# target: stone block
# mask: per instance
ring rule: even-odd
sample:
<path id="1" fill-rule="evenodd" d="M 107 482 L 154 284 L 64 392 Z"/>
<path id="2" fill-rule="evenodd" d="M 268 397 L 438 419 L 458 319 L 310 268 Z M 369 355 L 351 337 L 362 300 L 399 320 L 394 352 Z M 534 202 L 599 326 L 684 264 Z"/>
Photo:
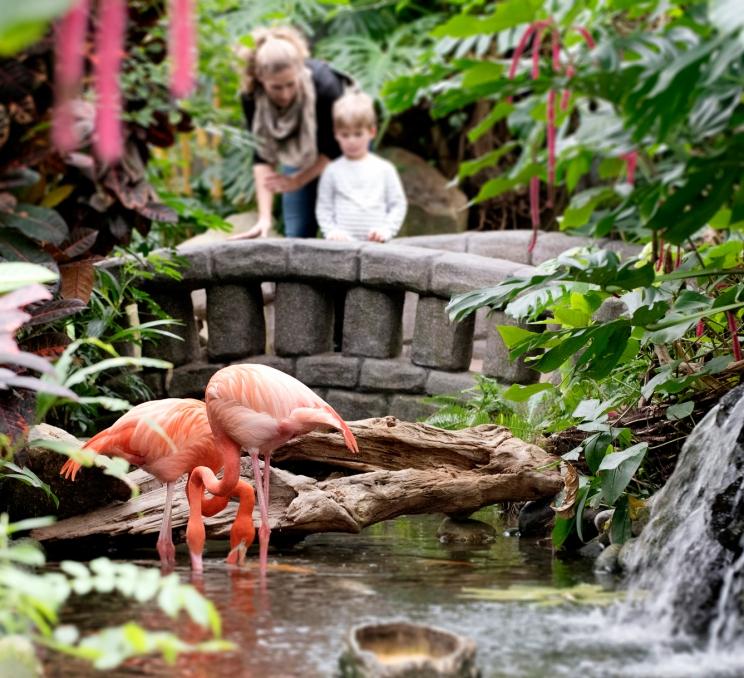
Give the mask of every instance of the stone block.
<path id="1" fill-rule="evenodd" d="M 296 366 L 296 359 L 267 354 L 262 354 L 246 357 L 232 362 L 231 364 L 263 364 L 283 372 L 291 376 L 295 376 Z"/>
<path id="2" fill-rule="evenodd" d="M 425 390 L 428 395 L 449 394 L 459 394 L 460 392 L 474 387 L 476 383 L 475 374 L 469 371 L 455 372 L 447 372 L 435 370 L 430 370 L 425 386 Z"/>
<path id="3" fill-rule="evenodd" d="M 613 321 L 625 315 L 628 316 L 628 307 L 622 300 L 611 297 L 604 300 L 600 306 L 593 315 L 593 319 L 595 322 L 602 323 Z"/>
<path id="4" fill-rule="evenodd" d="M 337 353 L 328 353 L 297 358 L 296 375 L 297 379 L 309 386 L 326 386 L 346 388 L 354 388 L 358 385 L 361 359 L 357 358 L 344 356 Z"/>
<path id="5" fill-rule="evenodd" d="M 363 390 L 374 391 L 422 392 L 427 378 L 427 369 L 414 365 L 409 361 L 404 359 L 392 360 L 368 359 L 363 360 L 359 385 Z"/>
<path id="6" fill-rule="evenodd" d="M 221 243 L 211 247 L 213 276 L 217 281 L 232 282 L 238 282 L 248 279 L 270 280 L 285 277 L 287 272 L 287 263 L 290 244 L 286 239 L 261 239 L 259 240 L 240 240 Z"/>
<path id="7" fill-rule="evenodd" d="M 182 275 L 182 280 L 191 287 L 204 285 L 213 278 L 211 252 L 211 247 L 206 245 L 194 245 L 176 248 L 178 255 L 187 259 L 187 264 L 180 271 Z M 162 254 L 167 257 L 170 255 L 166 249 Z M 168 279 L 173 284 L 172 280 Z"/>
<path id="8" fill-rule="evenodd" d="M 536 266 L 548 260 L 556 258 L 560 254 L 565 251 L 577 247 L 585 247 L 595 243 L 591 238 L 571 236 L 557 232 L 540 232 L 537 239 L 535 247 L 532 253 L 532 262 L 527 262 Z"/>
<path id="9" fill-rule="evenodd" d="M 538 381 L 540 373 L 527 367 L 522 357 L 512 362 L 509 358 L 509 352 L 496 328 L 497 325 L 506 325 L 519 326 L 532 331 L 542 331 L 542 325 L 530 325 L 520 322 L 500 311 L 496 311 L 491 317 L 492 322 L 488 329 L 486 354 L 483 364 L 483 374 L 507 383 L 517 383 L 526 384 Z"/>
<path id="10" fill-rule="evenodd" d="M 225 365 L 220 364 L 200 363 L 191 363 L 181 366 L 173 370 L 170 380 L 167 383 L 167 391 L 168 397 L 191 398 L 204 399 L 204 392 L 209 381 L 214 374 Z"/>
<path id="11" fill-rule="evenodd" d="M 468 234 L 457 234 L 425 235 L 396 238 L 393 240 L 393 244 L 415 247 L 423 247 L 429 249 L 457 252 L 463 252 L 467 251 L 467 242 Z"/>
<path id="12" fill-rule="evenodd" d="M 431 294 L 446 297 L 462 292 L 494 286 L 512 276 L 517 269 L 524 268 L 524 264 L 470 254 L 444 253 L 432 263 Z"/>
<path id="13" fill-rule="evenodd" d="M 180 338 L 158 337 L 155 343 L 146 341 L 143 346 L 143 356 L 163 359 L 172 362 L 175 367 L 197 360 L 200 355 L 200 350 L 197 326 L 190 293 L 187 288 L 176 291 L 172 289 L 171 294 L 163 291 L 157 292 L 150 290 L 151 296 L 167 315 L 182 324 L 166 326 L 166 330 Z M 140 319 L 143 323 L 157 318 L 140 310 Z"/>
<path id="14" fill-rule="evenodd" d="M 393 395 L 390 400 L 389 413 L 402 421 L 414 422 L 418 421 L 422 421 L 438 410 L 437 406 L 429 403 L 426 403 L 421 396 L 401 395 Z"/>
<path id="15" fill-rule="evenodd" d="M 146 386 L 151 390 L 153 399 L 161 399 L 167 397 L 166 384 L 167 371 L 159 370 L 152 370 L 148 368 L 143 370 L 140 374 L 141 377 Z"/>
<path id="16" fill-rule="evenodd" d="M 474 320 L 473 315 L 458 323 L 451 322 L 445 310 L 448 300 L 421 296 L 417 304 L 416 321 L 411 351 L 411 361 L 418 365 L 453 371 L 468 369 L 472 355 Z"/>
<path id="17" fill-rule="evenodd" d="M 342 350 L 345 355 L 356 355 L 379 358 L 390 358 L 399 355 L 402 347 L 402 318 L 404 295 L 403 290 L 380 290 L 363 287 L 354 287 L 347 291 L 344 308 Z"/>
<path id="18" fill-rule="evenodd" d="M 387 397 L 381 394 L 357 393 L 357 392 L 333 389 L 328 389 L 325 399 L 337 412 L 340 416 L 347 421 L 386 416 L 389 412 Z"/>
<path id="19" fill-rule="evenodd" d="M 276 289 L 275 308 L 275 351 L 278 356 L 309 355 L 333 351 L 334 306 L 334 298 L 327 288 L 301 283 L 279 282 Z"/>
<path id="20" fill-rule="evenodd" d="M 527 250 L 531 235 L 531 230 L 505 230 L 502 231 L 472 232 L 467 234 L 467 252 L 472 254 L 505 260 L 517 263 L 528 264 L 531 256 Z"/>
<path id="21" fill-rule="evenodd" d="M 389 243 L 383 246 L 368 246 L 361 251 L 359 280 L 362 284 L 381 287 L 395 287 L 425 293 L 429 291 L 430 274 L 432 262 L 441 256 L 441 252 L 415 247 L 410 247 Z"/>
<path id="22" fill-rule="evenodd" d="M 251 285 L 223 285 L 213 286 L 207 289 L 207 324 L 208 338 L 207 347 L 209 359 L 213 361 L 229 361 L 238 357 L 264 353 L 266 338 L 263 303 L 260 283 Z"/>
<path id="23" fill-rule="evenodd" d="M 343 242 L 313 239 L 292 239 L 287 268 L 288 275 L 294 278 L 332 280 L 347 282 L 357 282 L 359 275 L 359 254 L 365 244 L 361 242 Z"/>

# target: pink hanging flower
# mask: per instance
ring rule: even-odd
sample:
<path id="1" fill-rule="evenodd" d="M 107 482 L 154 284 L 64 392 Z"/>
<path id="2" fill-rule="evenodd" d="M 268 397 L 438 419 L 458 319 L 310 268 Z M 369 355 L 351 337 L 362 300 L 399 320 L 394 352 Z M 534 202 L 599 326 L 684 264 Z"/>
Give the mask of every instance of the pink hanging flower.
<path id="1" fill-rule="evenodd" d="M 728 328 L 731 334 L 732 347 L 734 358 L 737 362 L 742 360 L 742 353 L 738 335 L 738 326 L 735 314 L 729 310 L 726 314 L 727 316 L 727 320 Z"/>
<path id="2" fill-rule="evenodd" d="M 55 102 L 52 121 L 52 141 L 60 153 L 67 153 L 75 149 L 79 141 L 75 131 L 72 101 L 78 94 L 83 74 L 84 58 L 84 47 L 89 9 L 89 0 L 78 0 L 55 26 Z"/>
<path id="3" fill-rule="evenodd" d="M 171 65 L 171 77 L 170 86 L 172 94 L 177 97 L 185 97 L 192 91 L 195 83 L 196 43 L 196 29 L 194 17 L 194 0 L 169 0 L 170 21 L 169 40 L 168 46 Z"/>
<path id="4" fill-rule="evenodd" d="M 121 157 L 123 150 L 121 115 L 122 106 L 119 79 L 122 58 L 124 54 L 124 46 L 127 15 L 125 0 L 100 0 L 98 25 L 95 39 L 96 53 L 94 74 L 97 95 L 95 148 L 99 158 L 106 163 L 115 163 Z"/>
<path id="5" fill-rule="evenodd" d="M 635 175 L 637 164 L 638 156 L 638 152 L 636 149 L 625 154 L 623 158 L 626 162 L 626 173 L 627 181 L 631 186 L 634 185 L 635 179 Z"/>

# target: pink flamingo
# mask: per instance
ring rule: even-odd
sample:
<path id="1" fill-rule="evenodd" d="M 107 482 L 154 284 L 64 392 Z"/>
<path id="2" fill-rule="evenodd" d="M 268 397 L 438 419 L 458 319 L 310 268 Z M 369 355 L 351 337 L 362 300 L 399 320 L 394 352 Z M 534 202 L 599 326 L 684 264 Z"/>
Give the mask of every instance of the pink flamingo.
<path id="1" fill-rule="evenodd" d="M 231 491 L 238 479 L 240 451 L 245 449 L 251 457 L 255 487 L 261 515 L 259 535 L 261 573 L 266 571 L 270 530 L 268 514 L 270 478 L 270 456 L 272 451 L 291 439 L 320 427 L 332 427 L 341 430 L 348 450 L 358 452 L 356 440 L 343 419 L 322 399 L 306 386 L 289 375 L 267 366 L 258 364 L 241 364 L 226 367 L 215 373 L 208 383 L 205 394 L 209 422 L 225 463 L 225 471 L 222 479 L 218 481 L 211 468 L 197 467 L 192 473 L 189 484 L 202 485 L 214 495 L 221 496 Z M 259 465 L 259 455 L 263 455 L 264 469 L 262 474 Z"/>
<path id="2" fill-rule="evenodd" d="M 119 418 L 113 425 L 97 434 L 85 444 L 84 448 L 110 456 L 123 458 L 130 463 L 141 467 L 166 484 L 166 500 L 157 545 L 162 566 L 171 567 L 175 564 L 175 549 L 172 538 L 171 514 L 174 484 L 181 476 L 197 467 L 210 469 L 213 474 L 226 464 L 210 428 L 205 403 L 195 399 L 170 398 L 140 404 Z M 191 482 L 187 490 L 190 510 L 187 541 L 191 555 L 192 568 L 197 572 L 201 572 L 204 538 L 199 539 L 199 524 L 204 534 L 202 515 L 211 516 L 225 508 L 230 495 L 239 497 L 239 510 L 231 530 L 231 550 L 227 560 L 231 563 L 241 563 L 246 549 L 253 542 L 255 531 L 252 520 L 254 493 L 249 483 L 236 480 L 225 495 L 208 499 L 191 491 Z M 60 473 L 67 478 L 74 480 L 81 466 L 70 458 L 62 467 Z"/>

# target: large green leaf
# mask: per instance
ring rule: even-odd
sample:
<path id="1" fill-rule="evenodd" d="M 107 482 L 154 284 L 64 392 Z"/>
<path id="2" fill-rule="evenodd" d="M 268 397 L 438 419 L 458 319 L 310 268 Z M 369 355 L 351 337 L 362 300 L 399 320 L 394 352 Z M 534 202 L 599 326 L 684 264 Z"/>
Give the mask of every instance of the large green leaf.
<path id="1" fill-rule="evenodd" d="M 744 9 L 740 0 L 709 0 L 709 17 L 711 21 L 721 33 L 726 34 L 740 31 L 744 26 Z"/>
<path id="2" fill-rule="evenodd" d="M 0 262 L 0 294 L 34 283 L 45 283 L 55 281 L 58 277 L 57 275 L 45 267 L 33 264 L 21 262 Z"/>
<path id="3" fill-rule="evenodd" d="M 532 22 L 543 5 L 542 0 L 504 0 L 496 5 L 493 13 L 489 16 L 483 17 L 464 14 L 459 14 L 451 18 L 432 32 L 435 38 L 448 36 L 462 38 L 484 34 L 491 34 L 524 24 Z"/>
<path id="4" fill-rule="evenodd" d="M 648 444 L 644 442 L 635 445 L 625 450 L 608 454 L 603 458 L 598 470 L 602 480 L 602 494 L 607 503 L 613 505 L 624 491 L 641 463 L 648 448 Z"/>
<path id="5" fill-rule="evenodd" d="M 42 37 L 47 30 L 49 22 L 61 15 L 73 4 L 73 0 L 26 0 L 22 2 L 14 2 L 10 0 L 3 0 L 0 10 L 0 55 L 9 56 L 22 49 Z"/>

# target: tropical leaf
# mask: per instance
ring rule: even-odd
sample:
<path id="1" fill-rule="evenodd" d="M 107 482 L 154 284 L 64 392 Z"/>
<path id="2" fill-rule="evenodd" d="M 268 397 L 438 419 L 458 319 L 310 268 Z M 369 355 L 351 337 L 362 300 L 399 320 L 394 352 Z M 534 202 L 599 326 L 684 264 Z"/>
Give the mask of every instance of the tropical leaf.
<path id="1" fill-rule="evenodd" d="M 0 226 L 16 230 L 28 237 L 41 242 L 48 242 L 54 245 L 60 245 L 69 235 L 67 224 L 57 212 L 51 209 L 35 205 L 19 203 L 13 212 L 0 212 Z"/>

